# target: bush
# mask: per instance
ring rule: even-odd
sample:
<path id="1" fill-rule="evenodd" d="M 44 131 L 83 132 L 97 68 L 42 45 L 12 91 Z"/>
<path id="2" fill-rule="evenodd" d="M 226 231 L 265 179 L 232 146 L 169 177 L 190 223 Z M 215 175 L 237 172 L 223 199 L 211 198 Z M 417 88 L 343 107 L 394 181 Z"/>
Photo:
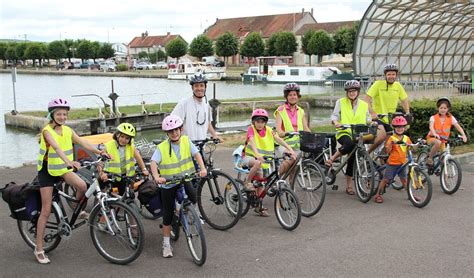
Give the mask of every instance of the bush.
<path id="1" fill-rule="evenodd" d="M 429 130 L 429 121 L 430 117 L 437 113 L 436 100 L 426 99 L 419 100 L 410 101 L 410 108 L 415 119 L 408 132 L 412 140 L 416 140 L 418 138 L 425 138 Z M 472 128 L 474 125 L 474 101 L 463 99 L 454 99 L 452 102 L 452 106 L 451 111 L 453 115 L 459 122 L 468 137 L 469 141 L 474 137 L 474 129 Z M 453 127 L 451 134 L 455 135 L 459 132 Z"/>
<path id="2" fill-rule="evenodd" d="M 117 70 L 120 71 L 128 71 L 128 66 L 125 64 L 118 64 L 117 66 Z"/>

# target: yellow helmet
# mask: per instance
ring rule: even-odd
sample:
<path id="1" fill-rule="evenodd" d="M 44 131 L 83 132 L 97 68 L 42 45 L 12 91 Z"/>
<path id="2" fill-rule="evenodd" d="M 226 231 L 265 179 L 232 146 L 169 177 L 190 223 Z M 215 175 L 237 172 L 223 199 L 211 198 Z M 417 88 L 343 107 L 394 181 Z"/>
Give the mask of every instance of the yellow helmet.
<path id="1" fill-rule="evenodd" d="M 128 123 L 122 123 L 117 127 L 117 131 L 119 131 L 119 132 L 129 136 L 133 138 L 134 137 L 136 136 L 136 130 L 132 124 Z"/>

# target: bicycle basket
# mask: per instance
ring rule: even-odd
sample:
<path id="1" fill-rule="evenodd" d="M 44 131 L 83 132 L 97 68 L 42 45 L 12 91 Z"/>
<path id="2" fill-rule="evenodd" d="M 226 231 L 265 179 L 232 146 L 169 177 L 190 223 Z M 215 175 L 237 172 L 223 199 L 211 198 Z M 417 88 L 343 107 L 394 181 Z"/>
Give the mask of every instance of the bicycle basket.
<path id="1" fill-rule="evenodd" d="M 136 148 L 140 153 L 142 157 L 145 160 L 150 160 L 153 154 L 156 149 L 156 145 L 154 143 L 150 142 L 145 138 L 140 139 L 142 140 L 138 140 L 134 143 Z"/>
<path id="2" fill-rule="evenodd" d="M 300 150 L 304 152 L 315 153 L 321 153 L 324 147 L 325 143 L 325 136 L 323 135 L 307 132 L 302 132 L 300 136 Z"/>

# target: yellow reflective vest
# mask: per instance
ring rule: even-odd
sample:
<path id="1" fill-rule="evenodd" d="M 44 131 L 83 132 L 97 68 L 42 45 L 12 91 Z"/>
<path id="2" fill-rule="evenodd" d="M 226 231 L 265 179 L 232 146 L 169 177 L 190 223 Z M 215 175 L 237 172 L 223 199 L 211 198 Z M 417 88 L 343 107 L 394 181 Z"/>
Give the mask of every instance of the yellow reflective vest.
<path id="1" fill-rule="evenodd" d="M 164 141 L 157 146 L 161 154 L 161 161 L 158 166 L 161 176 L 168 180 L 176 176 L 182 176 L 187 173 L 195 172 L 195 169 L 191 154 L 191 150 L 190 141 L 188 137 L 183 135 L 180 139 L 179 145 L 180 151 L 180 161 L 177 157 L 172 148 L 171 144 L 168 140 Z"/>
<path id="2" fill-rule="evenodd" d="M 294 132 L 303 131 L 304 127 L 303 126 L 304 111 L 301 107 L 297 106 L 297 129 L 295 130 L 288 114 L 286 107 L 286 105 L 282 105 L 277 108 L 274 113 L 275 117 L 279 113 L 282 120 L 284 132 Z M 294 149 L 300 148 L 299 147 L 300 143 L 300 139 L 299 135 L 293 136 L 285 136 L 284 141 L 290 146 Z"/>
<path id="3" fill-rule="evenodd" d="M 116 140 L 111 140 L 105 144 L 106 152 L 112 156 L 112 159 L 108 161 L 105 165 L 105 171 L 115 174 L 125 174 L 129 177 L 135 176 L 135 166 L 134 155 L 135 149 L 132 144 L 127 144 L 125 147 L 125 155 L 124 168 L 121 167 L 121 160 Z"/>
<path id="4" fill-rule="evenodd" d="M 260 136 L 259 132 L 257 131 L 253 125 L 252 124 L 252 128 L 254 133 L 254 139 L 256 147 L 260 155 L 265 156 L 273 156 L 274 154 L 274 139 L 273 137 L 271 128 L 267 126 L 265 126 L 266 130 L 265 131 L 265 135 L 264 137 Z M 250 145 L 247 141 L 246 146 L 244 151 L 246 156 L 249 156 L 256 157 L 255 153 L 253 151 Z M 263 169 L 267 169 L 271 166 L 265 162 L 262 166 Z"/>
<path id="5" fill-rule="evenodd" d="M 59 147 L 65 154 L 70 161 L 73 161 L 73 153 L 72 134 L 72 130 L 68 126 L 62 125 L 62 135 L 57 134 L 55 130 L 48 124 L 42 129 L 40 143 L 40 149 L 39 154 L 37 160 L 37 169 L 39 172 L 42 168 L 44 158 L 47 152 L 48 158 L 48 173 L 52 176 L 61 176 L 68 172 L 72 172 L 72 169 L 67 169 L 67 166 L 63 160 L 59 156 L 56 152 L 53 147 L 49 146 L 46 150 L 46 142 L 43 133 L 44 131 L 48 131 Z"/>
<path id="6" fill-rule="evenodd" d="M 343 124 L 367 124 L 368 105 L 365 101 L 358 99 L 358 106 L 356 111 L 354 114 L 350 99 L 346 97 L 340 99 L 340 104 L 341 112 L 340 123 Z M 336 139 L 338 139 L 344 135 L 352 136 L 350 128 L 349 129 L 341 130 L 337 132 Z"/>

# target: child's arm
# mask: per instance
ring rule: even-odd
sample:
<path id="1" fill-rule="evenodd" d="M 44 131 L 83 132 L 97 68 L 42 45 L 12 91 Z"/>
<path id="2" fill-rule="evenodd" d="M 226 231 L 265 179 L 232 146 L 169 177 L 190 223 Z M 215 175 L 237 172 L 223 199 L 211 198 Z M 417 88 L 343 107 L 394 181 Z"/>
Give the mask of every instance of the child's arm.
<path id="1" fill-rule="evenodd" d="M 454 125 L 457 130 L 461 135 L 464 143 L 468 142 L 467 141 L 467 137 L 463 129 L 459 124 L 460 123 L 457 123 Z"/>
<path id="2" fill-rule="evenodd" d="M 436 132 L 434 128 L 434 120 L 433 122 L 430 118 L 429 124 L 429 128 L 431 133 L 431 136 L 435 137 L 436 139 L 440 139 L 440 137 Z"/>
<path id="3" fill-rule="evenodd" d="M 157 183 L 162 184 L 166 183 L 166 179 L 162 177 L 158 174 L 158 167 L 156 161 L 152 160 L 150 166 L 151 171 L 153 179 L 157 182 Z"/>
<path id="4" fill-rule="evenodd" d="M 139 152 L 135 147 L 134 149 L 134 157 L 137 162 L 139 166 L 142 171 L 143 175 L 148 176 L 149 174 L 149 173 L 141 156 Z"/>
<path id="5" fill-rule="evenodd" d="M 388 152 L 389 156 L 392 149 L 394 143 L 392 139 L 393 138 L 388 138 L 385 144 L 385 149 L 387 154 Z"/>
<path id="6" fill-rule="evenodd" d="M 77 135 L 73 129 L 72 131 L 72 138 L 73 142 L 78 144 L 85 148 L 85 149 L 98 155 L 105 153 L 105 152 L 98 150 L 95 146 L 91 144 L 86 140 L 85 140 Z"/>
<path id="7" fill-rule="evenodd" d="M 289 154 L 291 154 L 292 158 L 295 159 L 296 159 L 296 155 L 292 148 L 280 137 L 279 138 L 278 134 L 274 133 L 273 136 L 275 141 L 279 144 L 287 149 Z"/>

